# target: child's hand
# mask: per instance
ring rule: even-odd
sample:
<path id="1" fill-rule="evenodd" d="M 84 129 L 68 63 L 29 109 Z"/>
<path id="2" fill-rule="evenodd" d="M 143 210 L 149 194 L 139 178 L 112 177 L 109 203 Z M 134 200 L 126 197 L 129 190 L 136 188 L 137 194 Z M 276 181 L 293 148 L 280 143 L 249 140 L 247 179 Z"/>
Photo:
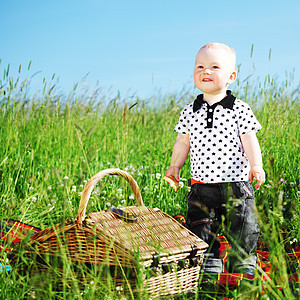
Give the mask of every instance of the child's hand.
<path id="1" fill-rule="evenodd" d="M 255 178 L 257 182 L 255 185 L 255 189 L 259 189 L 259 188 L 265 181 L 265 172 L 262 167 L 256 166 L 252 166 L 249 173 L 249 180 L 251 184 L 253 182 L 253 178 Z"/>
<path id="2" fill-rule="evenodd" d="M 172 179 L 169 177 L 164 176 L 163 178 L 166 182 L 170 184 L 170 185 L 175 191 L 176 192 L 178 191 L 179 187 L 179 182 L 175 181 L 177 180 Z"/>
<path id="3" fill-rule="evenodd" d="M 176 180 L 178 182 L 180 181 L 179 176 L 179 168 L 177 167 L 172 166 L 165 172 L 165 176 L 171 178 L 172 180 Z"/>
<path id="4" fill-rule="evenodd" d="M 177 192 L 177 191 L 179 187 L 179 168 L 177 167 L 170 167 L 165 173 L 165 175 L 163 179 L 167 181 L 173 189 Z"/>

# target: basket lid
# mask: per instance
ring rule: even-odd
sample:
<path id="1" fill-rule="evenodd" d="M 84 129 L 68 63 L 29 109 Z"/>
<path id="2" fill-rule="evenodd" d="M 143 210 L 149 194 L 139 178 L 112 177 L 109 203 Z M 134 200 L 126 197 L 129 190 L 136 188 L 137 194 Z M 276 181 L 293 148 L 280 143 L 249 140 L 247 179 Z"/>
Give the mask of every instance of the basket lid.
<path id="1" fill-rule="evenodd" d="M 141 195 L 140 190 L 136 182 L 130 174 L 120 169 L 106 169 L 94 175 L 87 183 L 84 188 L 81 198 L 78 211 L 77 224 L 81 224 L 85 221 L 88 226 L 92 226 L 89 221 L 97 227 L 97 231 L 110 238 L 114 243 L 120 245 L 126 252 L 127 250 L 133 254 L 138 253 L 139 259 L 146 260 L 151 258 L 155 255 L 167 257 L 171 255 L 176 255 L 179 257 L 187 257 L 192 251 L 194 256 L 196 253 L 195 248 L 202 252 L 209 247 L 207 244 L 173 218 L 157 209 L 152 209 L 145 207 Z M 127 180 L 131 187 L 136 199 L 136 206 L 132 206 L 123 208 L 123 213 L 119 214 L 108 210 L 89 214 L 88 220 L 85 213 L 88 201 L 92 191 L 98 181 L 109 175 L 117 175 L 122 177 Z M 131 223 L 129 219 L 135 220 Z"/>
<path id="2" fill-rule="evenodd" d="M 131 206 L 122 208 L 123 213 L 135 217 L 130 219 L 135 221 L 129 221 L 109 210 L 88 214 L 88 220 L 96 224 L 97 230 L 102 232 L 127 250 L 138 254 L 141 260 L 153 259 L 153 255 L 159 255 L 160 257 L 177 256 L 183 258 L 189 256 L 193 250 L 195 256 L 198 251 L 203 252 L 207 249 L 208 245 L 197 236 L 187 229 L 173 218 L 167 214 L 161 211 L 157 208 L 148 208 L 144 206 Z"/>

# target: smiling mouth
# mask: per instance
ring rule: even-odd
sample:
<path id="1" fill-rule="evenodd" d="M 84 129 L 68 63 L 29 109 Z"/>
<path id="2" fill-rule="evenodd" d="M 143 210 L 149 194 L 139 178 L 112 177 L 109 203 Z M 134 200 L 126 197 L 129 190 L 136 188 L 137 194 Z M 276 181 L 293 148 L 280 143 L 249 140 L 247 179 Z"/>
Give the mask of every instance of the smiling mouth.
<path id="1" fill-rule="evenodd" d="M 212 80 L 208 78 L 205 78 L 201 81 L 205 82 L 209 82 L 212 81 Z"/>

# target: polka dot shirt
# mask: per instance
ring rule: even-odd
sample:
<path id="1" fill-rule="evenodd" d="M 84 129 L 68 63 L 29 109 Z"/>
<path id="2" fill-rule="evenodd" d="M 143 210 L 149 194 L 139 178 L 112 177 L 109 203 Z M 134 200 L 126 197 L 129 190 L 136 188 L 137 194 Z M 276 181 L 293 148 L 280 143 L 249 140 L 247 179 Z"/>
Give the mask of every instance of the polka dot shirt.
<path id="1" fill-rule="evenodd" d="M 233 96 L 230 91 L 227 91 L 227 96 L 219 102 L 209 106 L 207 102 L 203 101 L 203 94 L 199 95 L 195 101 L 185 106 L 181 112 L 179 120 L 174 130 L 179 133 L 185 134 L 189 134 L 190 146 L 191 175 L 194 180 L 209 183 L 243 181 L 247 181 L 250 168 L 249 163 L 242 146 L 240 136 L 252 130 L 256 132 L 260 130 L 261 126 L 252 111 L 249 105 Z"/>

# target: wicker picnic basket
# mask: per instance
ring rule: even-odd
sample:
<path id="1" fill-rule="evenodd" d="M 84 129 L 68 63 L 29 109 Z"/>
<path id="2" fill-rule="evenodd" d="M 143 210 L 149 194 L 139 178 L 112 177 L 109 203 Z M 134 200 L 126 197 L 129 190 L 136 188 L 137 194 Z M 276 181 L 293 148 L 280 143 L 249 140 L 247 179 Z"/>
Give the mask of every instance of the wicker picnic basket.
<path id="1" fill-rule="evenodd" d="M 121 286 L 125 283 L 134 292 L 140 291 L 148 293 L 154 296 L 174 294 L 193 291 L 197 287 L 200 268 L 203 261 L 203 254 L 208 245 L 170 216 L 156 208 L 147 208 L 143 203 L 139 188 L 132 176 L 126 172 L 118 169 L 107 169 L 96 174 L 85 185 L 80 201 L 77 218 L 51 227 L 33 235 L 29 243 L 25 245 L 25 252 L 29 255 L 35 254 L 35 258 L 41 262 L 39 269 L 40 272 L 51 269 L 51 258 L 62 256 L 62 252 L 72 263 L 98 266 L 109 266 L 110 273 L 116 286 Z M 130 185 L 136 198 L 136 205 L 121 208 L 86 214 L 86 209 L 91 193 L 98 181 L 109 175 L 118 175 L 126 179 Z M 138 277 L 143 279 L 142 285 L 138 285 Z"/>

